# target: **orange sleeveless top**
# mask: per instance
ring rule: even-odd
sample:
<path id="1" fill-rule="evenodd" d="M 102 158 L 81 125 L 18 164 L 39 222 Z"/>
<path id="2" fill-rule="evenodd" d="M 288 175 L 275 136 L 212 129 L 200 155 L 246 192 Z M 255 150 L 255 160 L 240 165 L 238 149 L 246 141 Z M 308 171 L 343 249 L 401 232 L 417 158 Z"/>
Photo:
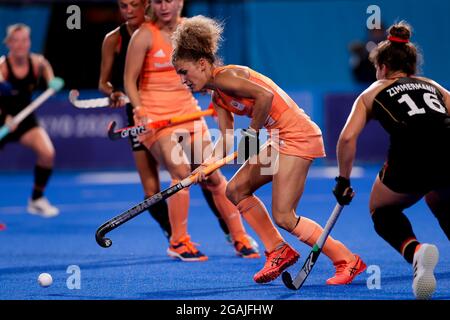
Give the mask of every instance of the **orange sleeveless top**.
<path id="1" fill-rule="evenodd" d="M 271 109 L 264 125 L 266 128 L 274 124 L 287 109 L 298 109 L 304 113 L 290 97 L 276 84 L 269 78 L 245 66 L 233 65 L 228 65 L 214 69 L 213 73 L 213 77 L 224 70 L 229 69 L 235 69 L 239 68 L 247 70 L 250 75 L 249 80 L 258 84 L 270 90 L 274 95 Z M 254 99 L 235 97 L 229 95 L 218 89 L 215 89 L 213 96 L 213 102 L 217 105 L 233 113 L 240 115 L 245 115 L 251 118 L 252 116 L 254 104 Z M 304 115 L 309 119 L 309 118 L 305 113 Z"/>
<path id="2" fill-rule="evenodd" d="M 258 84 L 271 91 L 274 95 L 269 114 L 265 122 L 264 126 L 270 133 L 270 139 L 273 147 L 283 154 L 296 156 L 311 160 L 316 158 L 325 156 L 321 130 L 310 118 L 284 91 L 269 78 L 245 66 L 231 65 L 217 68 L 213 71 L 213 78 L 222 71 L 228 69 L 236 69 L 240 68 L 248 71 L 250 75 L 249 80 Z M 213 101 L 216 105 L 236 114 L 252 117 L 255 103 L 254 99 L 244 98 L 231 96 L 226 94 L 223 91 L 215 89 L 213 95 Z"/>
<path id="3" fill-rule="evenodd" d="M 159 28 L 153 22 L 146 22 L 142 25 L 149 29 L 152 35 L 152 48 L 146 54 L 140 75 L 139 91 L 142 106 L 147 116 L 154 121 L 167 119 L 184 114 L 199 111 L 198 103 L 189 90 L 182 82 L 180 77 L 176 72 L 174 67 L 171 62 L 172 50 L 172 46 L 164 38 Z"/>

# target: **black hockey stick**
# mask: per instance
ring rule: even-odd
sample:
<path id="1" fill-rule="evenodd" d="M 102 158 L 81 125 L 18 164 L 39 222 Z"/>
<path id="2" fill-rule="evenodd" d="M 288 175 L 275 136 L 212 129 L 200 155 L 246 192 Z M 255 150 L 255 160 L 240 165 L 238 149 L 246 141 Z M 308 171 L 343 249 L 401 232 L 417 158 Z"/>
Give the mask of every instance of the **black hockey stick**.
<path id="1" fill-rule="evenodd" d="M 148 129 L 157 129 L 169 126 L 194 120 L 199 119 L 204 116 L 211 116 L 215 114 L 213 109 L 208 109 L 206 110 L 192 113 L 174 117 L 169 119 L 150 122 L 145 125 L 139 125 L 128 127 L 123 128 L 115 130 L 116 125 L 115 121 L 110 122 L 108 126 L 108 137 L 112 140 L 116 140 L 130 136 L 137 136 L 143 133 Z"/>
<path id="2" fill-rule="evenodd" d="M 283 272 L 282 276 L 282 280 L 286 287 L 293 290 L 297 290 L 300 289 L 314 266 L 331 231 L 337 220 L 344 206 L 337 204 L 336 205 L 331 215 L 328 220 L 324 229 L 316 244 L 315 243 L 313 247 L 302 268 L 293 280 L 291 276 L 287 271 Z"/>
<path id="3" fill-rule="evenodd" d="M 116 228 L 140 214 L 156 203 L 169 197 L 181 190 L 189 186 L 196 181 L 198 174 L 192 174 L 178 183 L 154 195 L 106 222 L 97 229 L 95 237 L 98 244 L 106 249 L 112 245 L 112 240 L 108 238 L 105 238 L 105 235 Z M 233 160 L 237 157 L 237 152 L 234 153 L 206 167 L 204 171 L 205 175 L 209 174 Z"/>
<path id="4" fill-rule="evenodd" d="M 146 129 L 144 125 L 127 127 L 115 130 L 116 125 L 116 121 L 111 121 L 108 126 L 108 137 L 112 140 L 116 140 L 126 138 L 130 136 L 137 136 L 145 132 L 147 130 Z"/>

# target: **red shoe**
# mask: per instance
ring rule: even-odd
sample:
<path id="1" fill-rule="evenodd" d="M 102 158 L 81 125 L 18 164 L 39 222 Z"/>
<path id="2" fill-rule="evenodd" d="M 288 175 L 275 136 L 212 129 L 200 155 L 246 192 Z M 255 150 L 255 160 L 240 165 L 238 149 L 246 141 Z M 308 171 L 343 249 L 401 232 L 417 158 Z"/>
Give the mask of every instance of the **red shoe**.
<path id="1" fill-rule="evenodd" d="M 265 252 L 266 258 L 266 262 L 263 268 L 259 272 L 254 275 L 254 281 L 258 283 L 266 283 L 272 281 L 278 277 L 285 269 L 297 262 L 300 256 L 292 247 L 286 243 L 278 249 L 276 249 L 269 253 L 267 251 Z"/>
<path id="2" fill-rule="evenodd" d="M 6 229 L 6 224 L 0 223 L 0 231 L 2 231 Z"/>
<path id="3" fill-rule="evenodd" d="M 366 270 L 366 265 L 358 255 L 353 255 L 355 256 L 355 260 L 349 263 L 341 263 L 335 264 L 336 272 L 334 276 L 325 282 L 329 285 L 343 285 L 351 283 L 355 277 Z"/>
<path id="4" fill-rule="evenodd" d="M 185 236 L 177 242 L 170 241 L 170 245 L 167 250 L 167 254 L 173 258 L 177 258 L 183 261 L 189 262 L 198 261 L 204 261 L 208 260 L 208 257 L 202 253 L 196 248 L 194 243 L 190 241 L 190 236 Z"/>

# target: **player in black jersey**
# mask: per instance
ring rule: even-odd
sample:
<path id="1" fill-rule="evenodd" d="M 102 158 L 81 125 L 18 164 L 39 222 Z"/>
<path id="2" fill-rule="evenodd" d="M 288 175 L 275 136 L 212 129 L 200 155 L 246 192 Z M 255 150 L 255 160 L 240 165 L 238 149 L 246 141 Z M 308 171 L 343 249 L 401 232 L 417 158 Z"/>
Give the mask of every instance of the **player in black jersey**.
<path id="1" fill-rule="evenodd" d="M 101 69 L 99 83 L 99 90 L 109 96 L 111 101 L 111 107 L 126 107 L 128 126 L 134 126 L 133 112 L 131 104 L 124 104 L 124 96 L 123 81 L 126 54 L 129 42 L 133 33 L 146 19 L 146 11 L 149 9 L 147 0 L 118 0 L 119 9 L 123 18 L 126 22 L 106 35 L 102 47 L 102 54 Z M 160 184 L 158 170 L 158 164 L 149 151 L 139 142 L 137 136 L 130 136 L 130 141 L 136 166 L 144 189 L 145 196 L 148 197 L 160 191 Z M 162 201 L 148 209 L 152 216 L 158 222 L 167 238 L 169 239 L 171 235 L 171 229 L 168 214 L 168 209 L 166 201 Z M 211 209 L 216 216 L 223 231 L 227 237 L 227 240 L 231 242 L 230 232 L 225 222 L 222 218 L 214 202 L 212 194 L 208 189 L 202 188 L 203 193 Z"/>
<path id="2" fill-rule="evenodd" d="M 354 195 L 350 185 L 350 175 L 355 156 L 357 139 L 362 130 L 370 119 L 378 120 L 390 137 L 390 143 L 387 160 L 375 180 L 370 198 L 370 210 L 376 232 L 402 255 L 406 261 L 413 264 L 414 270 L 413 291 L 417 299 L 429 299 L 435 290 L 436 282 L 433 272 L 438 260 L 438 251 L 435 245 L 419 243 L 412 229 L 410 222 L 403 212 L 424 197 L 427 204 L 437 219 L 446 236 L 450 239 L 450 156 L 448 150 L 450 150 L 450 93 L 431 79 L 415 76 L 419 55 L 415 46 L 409 41 L 411 33 L 410 26 L 403 21 L 390 27 L 388 39 L 380 43 L 371 53 L 371 60 L 375 65 L 378 79 L 356 99 L 350 115 L 340 136 L 337 147 L 337 156 L 339 167 L 339 176 L 333 192 L 340 204 L 348 204 Z"/>
<path id="3" fill-rule="evenodd" d="M 0 57 L 0 74 L 10 89 L 9 93 L 0 95 L 0 126 L 9 121 L 22 110 L 31 103 L 33 93 L 42 77 L 48 84 L 54 77 L 52 67 L 42 55 L 30 53 L 31 42 L 30 35 L 30 28 L 23 24 L 15 24 L 8 27 L 6 36 L 4 41 L 9 51 L 6 56 Z M 37 159 L 34 171 L 34 185 L 31 198 L 28 204 L 28 212 L 46 217 L 52 217 L 59 214 L 59 210 L 50 203 L 44 195 L 44 191 L 51 175 L 54 163 L 55 153 L 54 147 L 46 131 L 38 123 L 36 116 L 32 113 L 27 117 L 9 134 L 0 142 L 0 150 L 9 142 L 18 142 L 30 149 L 36 154 Z"/>

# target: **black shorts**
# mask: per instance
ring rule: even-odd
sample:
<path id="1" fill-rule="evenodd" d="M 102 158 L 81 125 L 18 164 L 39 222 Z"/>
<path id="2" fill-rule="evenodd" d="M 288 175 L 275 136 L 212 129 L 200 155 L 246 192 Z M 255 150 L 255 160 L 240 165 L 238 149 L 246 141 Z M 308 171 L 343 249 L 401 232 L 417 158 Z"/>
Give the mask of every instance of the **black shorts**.
<path id="1" fill-rule="evenodd" d="M 415 194 L 422 194 L 424 195 L 433 190 L 450 187 L 450 167 L 444 161 L 440 164 L 434 163 L 422 163 L 417 166 L 412 166 L 405 162 L 402 164 L 391 164 L 387 161 L 379 173 L 379 177 L 383 184 L 393 191 L 398 193 Z"/>
<path id="2" fill-rule="evenodd" d="M 15 142 L 19 141 L 24 134 L 33 128 L 34 128 L 39 126 L 36 116 L 32 113 L 22 121 L 15 130 L 7 135 L 1 140 L 0 141 L 0 149 L 2 149 L 7 143 L 11 142 Z M 6 117 L 2 117 L 0 121 L 0 122 L 1 127 L 4 123 Z"/>
<path id="3" fill-rule="evenodd" d="M 148 150 L 146 148 L 146 147 L 139 142 L 137 136 L 135 136 L 129 135 L 129 140 L 131 145 L 132 151 Z M 126 107 L 126 111 L 128 123 L 128 126 L 133 126 L 135 125 L 133 115 L 133 109 L 131 104 L 127 104 Z"/>

